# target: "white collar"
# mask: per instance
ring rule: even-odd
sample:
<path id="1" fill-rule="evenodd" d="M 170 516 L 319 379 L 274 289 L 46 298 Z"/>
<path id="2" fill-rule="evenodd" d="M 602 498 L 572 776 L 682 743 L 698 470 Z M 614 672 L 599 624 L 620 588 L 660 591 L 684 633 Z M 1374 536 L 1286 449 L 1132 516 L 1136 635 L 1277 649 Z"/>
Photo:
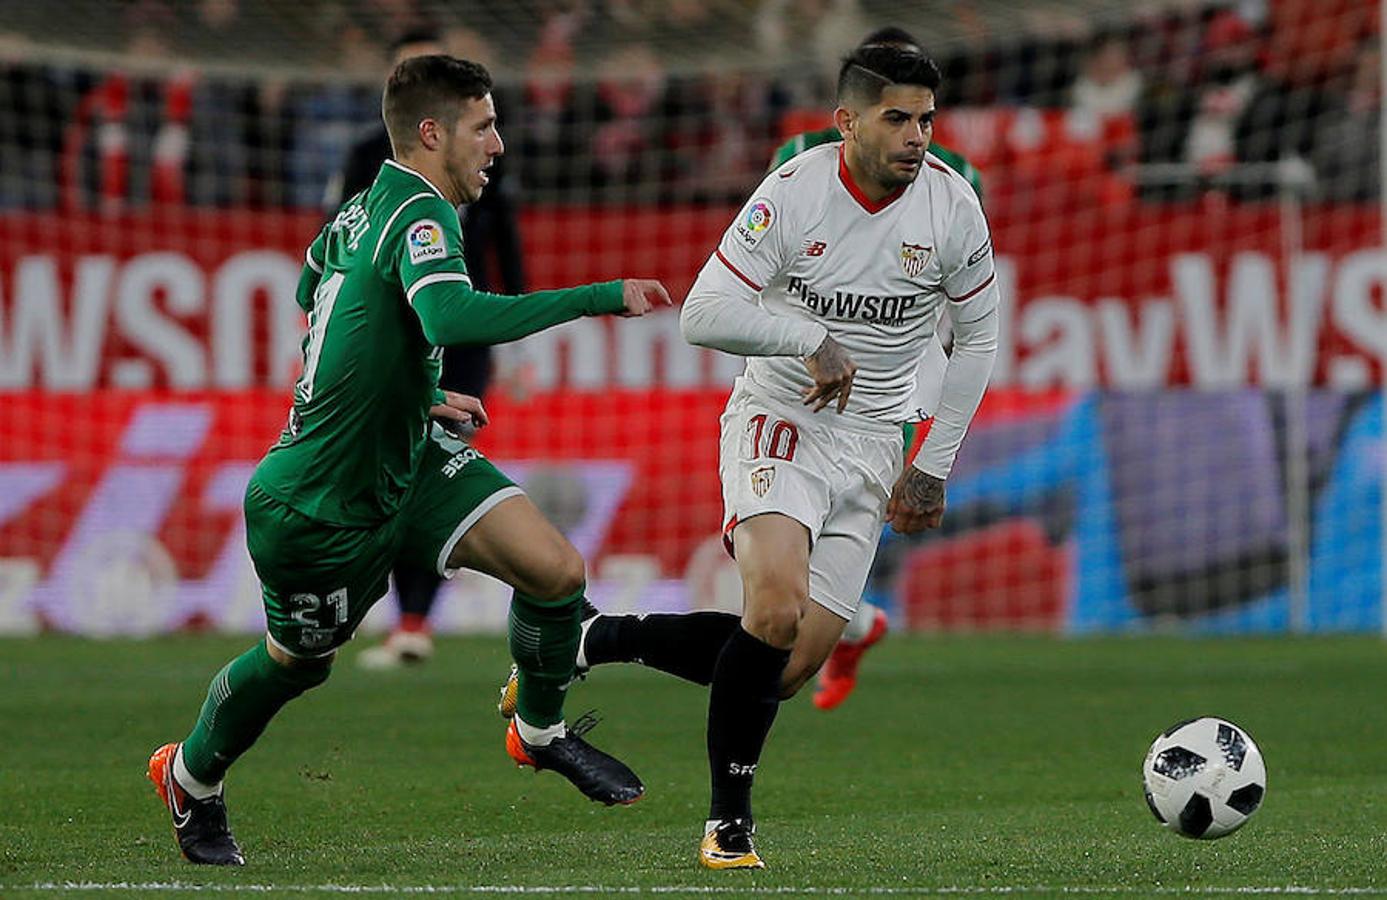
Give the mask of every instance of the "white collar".
<path id="1" fill-rule="evenodd" d="M 439 189 L 425 176 L 421 173 L 393 159 L 386 159 L 384 164 L 392 166 L 404 172 L 412 175 L 418 178 L 422 181 L 435 193 L 442 199 L 447 199 Z"/>

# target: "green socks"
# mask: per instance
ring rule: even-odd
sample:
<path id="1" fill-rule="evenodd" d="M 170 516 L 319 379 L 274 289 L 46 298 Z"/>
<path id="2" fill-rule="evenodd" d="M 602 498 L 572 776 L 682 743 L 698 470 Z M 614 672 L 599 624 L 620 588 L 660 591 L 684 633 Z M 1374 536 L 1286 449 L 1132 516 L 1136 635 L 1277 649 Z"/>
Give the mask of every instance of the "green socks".
<path id="1" fill-rule="evenodd" d="M 563 707 L 566 689 L 574 677 L 576 655 L 579 640 L 583 590 L 556 601 L 545 602 L 519 592 L 514 593 L 509 616 L 509 647 L 518 670 L 517 716 L 527 724 L 539 728 L 555 725 L 563 720 Z"/>
<path id="2" fill-rule="evenodd" d="M 289 668 L 276 663 L 270 656 L 263 640 L 226 665 L 213 679 L 196 725 L 183 743 L 183 761 L 192 777 L 208 785 L 219 784 L 230 765 L 255 742 L 273 717 L 284 704 L 327 680 L 330 667 Z"/>

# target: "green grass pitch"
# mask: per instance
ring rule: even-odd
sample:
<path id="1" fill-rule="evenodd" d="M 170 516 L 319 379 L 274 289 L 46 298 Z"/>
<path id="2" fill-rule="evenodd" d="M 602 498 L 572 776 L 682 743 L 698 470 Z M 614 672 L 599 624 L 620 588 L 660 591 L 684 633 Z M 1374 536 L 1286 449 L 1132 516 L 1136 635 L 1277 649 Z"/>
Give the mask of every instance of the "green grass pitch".
<path id="1" fill-rule="evenodd" d="M 606 809 L 585 801 L 559 777 L 510 765 L 493 701 L 507 662 L 503 640 L 444 639 L 434 663 L 384 675 L 358 671 L 349 648 L 328 685 L 289 706 L 228 779 L 228 805 L 250 865 L 237 871 L 196 868 L 178 858 L 166 816 L 143 772 L 152 748 L 187 732 L 213 671 L 249 641 L 217 637 L 105 643 L 56 638 L 0 641 L 0 896 L 245 894 L 291 892 L 294 897 L 357 894 L 689 895 L 1204 896 L 1284 893 L 1361 896 L 1387 893 L 1387 645 L 1375 638 L 1188 641 L 1175 639 L 1063 640 L 1015 637 L 892 637 L 867 657 L 858 693 L 836 712 L 820 713 L 802 695 L 782 708 L 759 772 L 756 803 L 765 872 L 708 872 L 696 865 L 695 850 L 706 808 L 705 691 L 635 667 L 606 667 L 572 691 L 570 717 L 596 706 L 604 720 L 591 739 L 633 765 L 648 787 L 634 807 Z M 1270 782 L 1265 805 L 1242 831 L 1216 843 L 1184 840 L 1158 826 L 1143 803 L 1138 769 L 1151 738 L 1169 723 L 1202 713 L 1227 717 L 1247 728 L 1265 753 Z"/>

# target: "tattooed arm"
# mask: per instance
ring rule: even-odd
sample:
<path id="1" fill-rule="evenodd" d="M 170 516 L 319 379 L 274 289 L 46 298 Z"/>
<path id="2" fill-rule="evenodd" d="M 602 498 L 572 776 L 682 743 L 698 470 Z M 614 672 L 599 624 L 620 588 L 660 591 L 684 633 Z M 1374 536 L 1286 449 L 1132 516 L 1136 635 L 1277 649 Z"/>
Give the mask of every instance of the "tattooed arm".
<path id="1" fill-rule="evenodd" d="M 907 465 L 903 473 L 894 486 L 886 511 L 886 520 L 898 533 L 910 534 L 940 526 L 945 506 L 945 480 L 927 474 L 913 465 Z"/>

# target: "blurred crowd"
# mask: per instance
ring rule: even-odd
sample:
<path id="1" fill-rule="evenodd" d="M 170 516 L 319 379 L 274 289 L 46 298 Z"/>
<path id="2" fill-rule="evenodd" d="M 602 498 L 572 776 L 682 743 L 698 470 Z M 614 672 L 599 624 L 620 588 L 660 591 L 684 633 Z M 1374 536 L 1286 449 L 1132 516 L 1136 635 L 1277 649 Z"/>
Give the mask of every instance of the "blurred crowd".
<path id="1" fill-rule="evenodd" d="M 18 16 L 0 32 L 0 208 L 106 208 L 164 202 L 246 207 L 316 207 L 353 138 L 378 119 L 379 91 L 393 44 L 422 29 L 434 32 L 451 52 L 492 66 L 510 168 L 529 202 L 721 202 L 740 198 L 763 172 L 772 148 L 790 132 L 827 123 L 836 59 L 872 27 L 890 23 L 912 28 L 931 48 L 945 74 L 938 139 L 978 161 L 987 180 L 1014 161 L 1042 167 L 1059 143 L 1077 146 L 1132 195 L 1155 201 L 1220 190 L 1238 199 L 1270 198 L 1290 182 L 1310 200 L 1365 201 L 1378 197 L 1382 94 L 1376 5 L 1363 0 L 1274 0 L 1133 7 L 1095 18 L 1080 4 L 1029 5 L 1002 29 L 988 3 L 957 0 L 903 20 L 871 0 L 541 0 L 522 4 L 437 4 L 422 0 L 308 0 L 293 5 L 256 0 L 132 0 L 111 4 L 106 53 L 56 52 L 40 27 Z M 979 138 L 977 122 L 1006 133 Z M 1006 115 L 964 117 L 975 110 L 1005 111 Z M 1045 110 L 1049 120 L 1019 114 Z"/>

